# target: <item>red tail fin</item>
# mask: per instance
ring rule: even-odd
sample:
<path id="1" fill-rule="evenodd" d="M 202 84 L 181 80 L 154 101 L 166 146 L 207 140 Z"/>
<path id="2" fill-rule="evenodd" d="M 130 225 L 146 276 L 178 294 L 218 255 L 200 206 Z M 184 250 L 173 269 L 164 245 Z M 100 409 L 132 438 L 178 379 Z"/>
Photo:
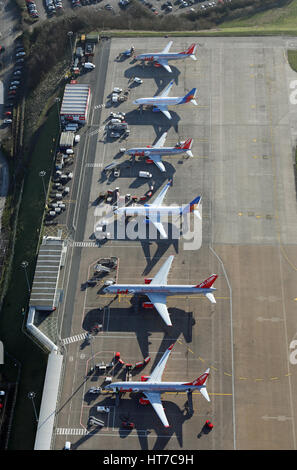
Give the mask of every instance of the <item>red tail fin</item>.
<path id="1" fill-rule="evenodd" d="M 217 278 L 219 276 L 215 274 L 212 274 L 211 276 L 199 284 L 194 287 L 199 288 L 210 288 L 213 284 Z"/>
<path id="2" fill-rule="evenodd" d="M 182 149 L 190 149 L 192 145 L 192 141 L 193 139 L 191 138 L 189 139 L 187 139 L 185 143 L 182 145 Z"/>
<path id="3" fill-rule="evenodd" d="M 191 382 L 183 384 L 184 385 L 201 386 L 205 383 L 209 375 L 209 369 L 207 369 L 206 372 L 199 376 L 198 378 Z"/>
<path id="4" fill-rule="evenodd" d="M 196 46 L 195 42 L 194 44 L 191 44 L 191 45 L 186 52 L 186 54 L 190 54 L 188 55 L 194 54 Z"/>

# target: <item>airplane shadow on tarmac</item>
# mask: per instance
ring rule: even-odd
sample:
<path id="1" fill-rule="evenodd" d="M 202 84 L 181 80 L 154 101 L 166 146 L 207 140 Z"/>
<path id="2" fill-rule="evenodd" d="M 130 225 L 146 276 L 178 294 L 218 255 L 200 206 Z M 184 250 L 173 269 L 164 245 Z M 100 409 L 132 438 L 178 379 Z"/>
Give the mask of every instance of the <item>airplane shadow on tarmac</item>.
<path id="1" fill-rule="evenodd" d="M 171 437 L 175 434 L 180 447 L 183 448 L 183 440 L 182 427 L 184 422 L 192 417 L 192 412 L 189 412 L 186 401 L 182 410 L 175 403 L 165 400 L 161 400 L 167 417 L 170 424 L 169 428 L 163 427 L 159 419 L 150 405 L 141 405 L 139 402 L 140 394 L 131 393 L 128 399 L 120 399 L 119 406 L 113 409 L 113 429 L 118 429 L 119 437 L 123 439 L 127 438 L 132 432 L 137 434 L 139 441 L 142 450 L 149 450 L 149 435 L 153 430 L 156 434 L 156 440 L 151 450 L 161 450 L 165 448 Z M 75 442 L 71 444 L 73 450 L 78 450 L 81 445 L 98 433 L 103 429 L 101 426 L 87 426 L 89 433 L 81 437 Z M 115 396 L 109 396 L 99 405 L 113 407 L 115 403 Z M 127 421 L 134 423 L 134 429 L 124 429 L 122 422 Z M 90 409 L 90 416 L 95 415 L 95 407 Z M 100 416 L 107 426 L 107 417 Z M 150 436 L 150 443 L 152 438 Z"/>
<path id="2" fill-rule="evenodd" d="M 139 64 L 136 64 L 131 67 L 125 70 L 124 76 L 130 80 L 136 77 L 143 79 L 154 79 L 158 88 L 154 93 L 154 96 L 159 95 L 172 80 L 174 80 L 175 84 L 178 85 L 180 72 L 178 68 L 170 64 L 170 66 L 172 73 L 167 72 L 163 67 L 155 67 L 151 65 L 143 66 Z M 175 96 L 175 93 L 173 92 L 172 96 Z"/>
<path id="3" fill-rule="evenodd" d="M 173 127 L 178 134 L 178 126 L 180 119 L 179 115 L 172 109 L 177 107 L 175 106 L 169 106 L 168 109 L 170 113 L 172 119 L 168 119 L 161 111 L 155 111 L 155 112 L 150 109 L 145 109 L 137 108 L 133 110 L 126 113 L 125 118 L 126 122 L 130 125 L 151 125 L 154 127 L 156 135 L 159 136 L 164 132 L 169 130 L 170 127 Z M 138 105 L 132 105 L 136 107 Z"/>
<path id="4" fill-rule="evenodd" d="M 91 331 L 95 324 L 103 324 L 103 333 L 105 328 L 104 323 L 108 320 L 108 332 L 130 332 L 135 333 L 142 355 L 139 359 L 140 361 L 149 355 L 150 335 L 154 332 L 164 332 L 170 338 L 176 338 L 182 335 L 187 343 L 192 342 L 192 329 L 195 322 L 192 311 L 186 312 L 178 308 L 170 308 L 168 309 L 173 326 L 167 326 L 154 308 L 143 308 L 142 303 L 149 300 L 144 296 L 135 296 L 129 299 L 130 303 L 126 302 L 123 306 L 118 305 L 113 308 L 112 303 L 117 300 L 117 296 L 113 297 L 109 305 L 108 314 L 99 308 L 89 310 L 85 315 L 82 327 L 85 331 Z M 130 358 L 125 358 L 128 362 Z"/>

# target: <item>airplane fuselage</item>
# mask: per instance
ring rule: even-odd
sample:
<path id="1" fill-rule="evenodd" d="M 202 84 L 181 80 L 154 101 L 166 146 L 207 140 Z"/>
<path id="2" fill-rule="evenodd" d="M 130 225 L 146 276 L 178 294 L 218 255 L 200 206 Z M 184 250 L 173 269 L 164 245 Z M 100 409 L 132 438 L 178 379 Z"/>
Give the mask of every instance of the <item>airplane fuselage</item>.
<path id="1" fill-rule="evenodd" d="M 141 54 L 135 57 L 136 60 L 141 60 L 151 62 L 160 60 L 167 60 L 165 61 L 171 60 L 175 60 L 184 59 L 190 56 L 189 54 L 173 53 L 149 53 L 145 54 Z"/>
<path id="2" fill-rule="evenodd" d="M 184 383 L 178 382 L 148 382 L 131 381 L 127 382 L 116 382 L 109 385 L 104 388 L 111 391 L 116 392 L 156 392 L 160 393 L 171 392 L 182 392 L 198 390 L 202 386 L 192 385 L 188 385 Z"/>
<path id="3" fill-rule="evenodd" d="M 105 288 L 104 287 L 104 292 L 112 293 L 117 294 L 146 294 L 155 293 L 164 294 L 167 296 L 183 294 L 189 294 L 189 295 L 210 293 L 216 290 L 215 288 L 200 288 L 193 285 L 168 285 L 134 284 L 114 284 Z"/>
<path id="4" fill-rule="evenodd" d="M 180 104 L 183 99 L 183 97 L 162 97 L 158 96 L 160 97 L 153 97 L 141 98 L 137 99 L 132 103 L 136 104 L 140 104 L 158 106 L 165 106 L 176 105 Z"/>
<path id="5" fill-rule="evenodd" d="M 151 155 L 172 155 L 184 153 L 189 149 L 185 149 L 174 147 L 140 147 L 138 148 L 132 148 L 127 150 L 126 153 L 130 155 L 141 156 L 145 156 L 149 157 Z"/>
<path id="6" fill-rule="evenodd" d="M 149 217 L 154 215 L 158 216 L 170 214 L 176 214 L 180 215 L 183 211 L 183 207 L 179 206 L 157 206 L 159 207 L 151 206 L 142 206 L 131 206 L 119 208 L 117 209 L 116 213 L 120 214 L 122 213 L 128 216 L 144 216 Z"/>

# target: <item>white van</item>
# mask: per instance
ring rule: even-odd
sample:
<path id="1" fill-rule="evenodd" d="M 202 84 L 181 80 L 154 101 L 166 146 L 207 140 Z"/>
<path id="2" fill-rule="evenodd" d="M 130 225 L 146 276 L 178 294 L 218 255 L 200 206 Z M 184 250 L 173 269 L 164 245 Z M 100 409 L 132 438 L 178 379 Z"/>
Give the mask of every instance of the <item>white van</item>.
<path id="1" fill-rule="evenodd" d="M 65 443 L 64 450 L 71 450 L 71 442 L 70 441 L 66 441 Z"/>
<path id="2" fill-rule="evenodd" d="M 147 178 L 151 178 L 152 176 L 152 174 L 146 171 L 139 171 L 139 177 Z"/>
<path id="3" fill-rule="evenodd" d="M 86 62 L 84 65 L 84 68 L 87 69 L 94 69 L 95 67 L 95 65 L 94 64 L 90 62 Z"/>

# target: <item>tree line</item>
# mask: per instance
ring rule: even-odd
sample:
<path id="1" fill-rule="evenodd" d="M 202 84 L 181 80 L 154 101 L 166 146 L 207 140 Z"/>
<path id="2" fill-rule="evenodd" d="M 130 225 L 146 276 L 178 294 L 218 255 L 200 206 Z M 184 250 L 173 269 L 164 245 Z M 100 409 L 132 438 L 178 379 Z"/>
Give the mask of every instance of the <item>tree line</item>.
<path id="1" fill-rule="evenodd" d="M 24 31 L 24 43 L 29 52 L 27 61 L 28 83 L 29 89 L 33 89 L 59 60 L 65 57 L 65 51 L 69 50 L 69 41 L 67 31 L 73 31 L 74 34 L 78 33 L 104 29 L 117 30 L 166 31 L 196 31 L 209 29 L 216 26 L 225 21 L 237 18 L 242 18 L 264 10 L 289 4 L 293 0 L 234 0 L 230 3 L 220 4 L 215 8 L 206 10 L 177 15 L 164 15 L 156 16 L 136 0 L 133 0 L 128 8 L 118 14 L 104 10 L 99 11 L 89 7 L 82 8 L 71 14 L 66 14 L 35 26 L 32 32 Z"/>

